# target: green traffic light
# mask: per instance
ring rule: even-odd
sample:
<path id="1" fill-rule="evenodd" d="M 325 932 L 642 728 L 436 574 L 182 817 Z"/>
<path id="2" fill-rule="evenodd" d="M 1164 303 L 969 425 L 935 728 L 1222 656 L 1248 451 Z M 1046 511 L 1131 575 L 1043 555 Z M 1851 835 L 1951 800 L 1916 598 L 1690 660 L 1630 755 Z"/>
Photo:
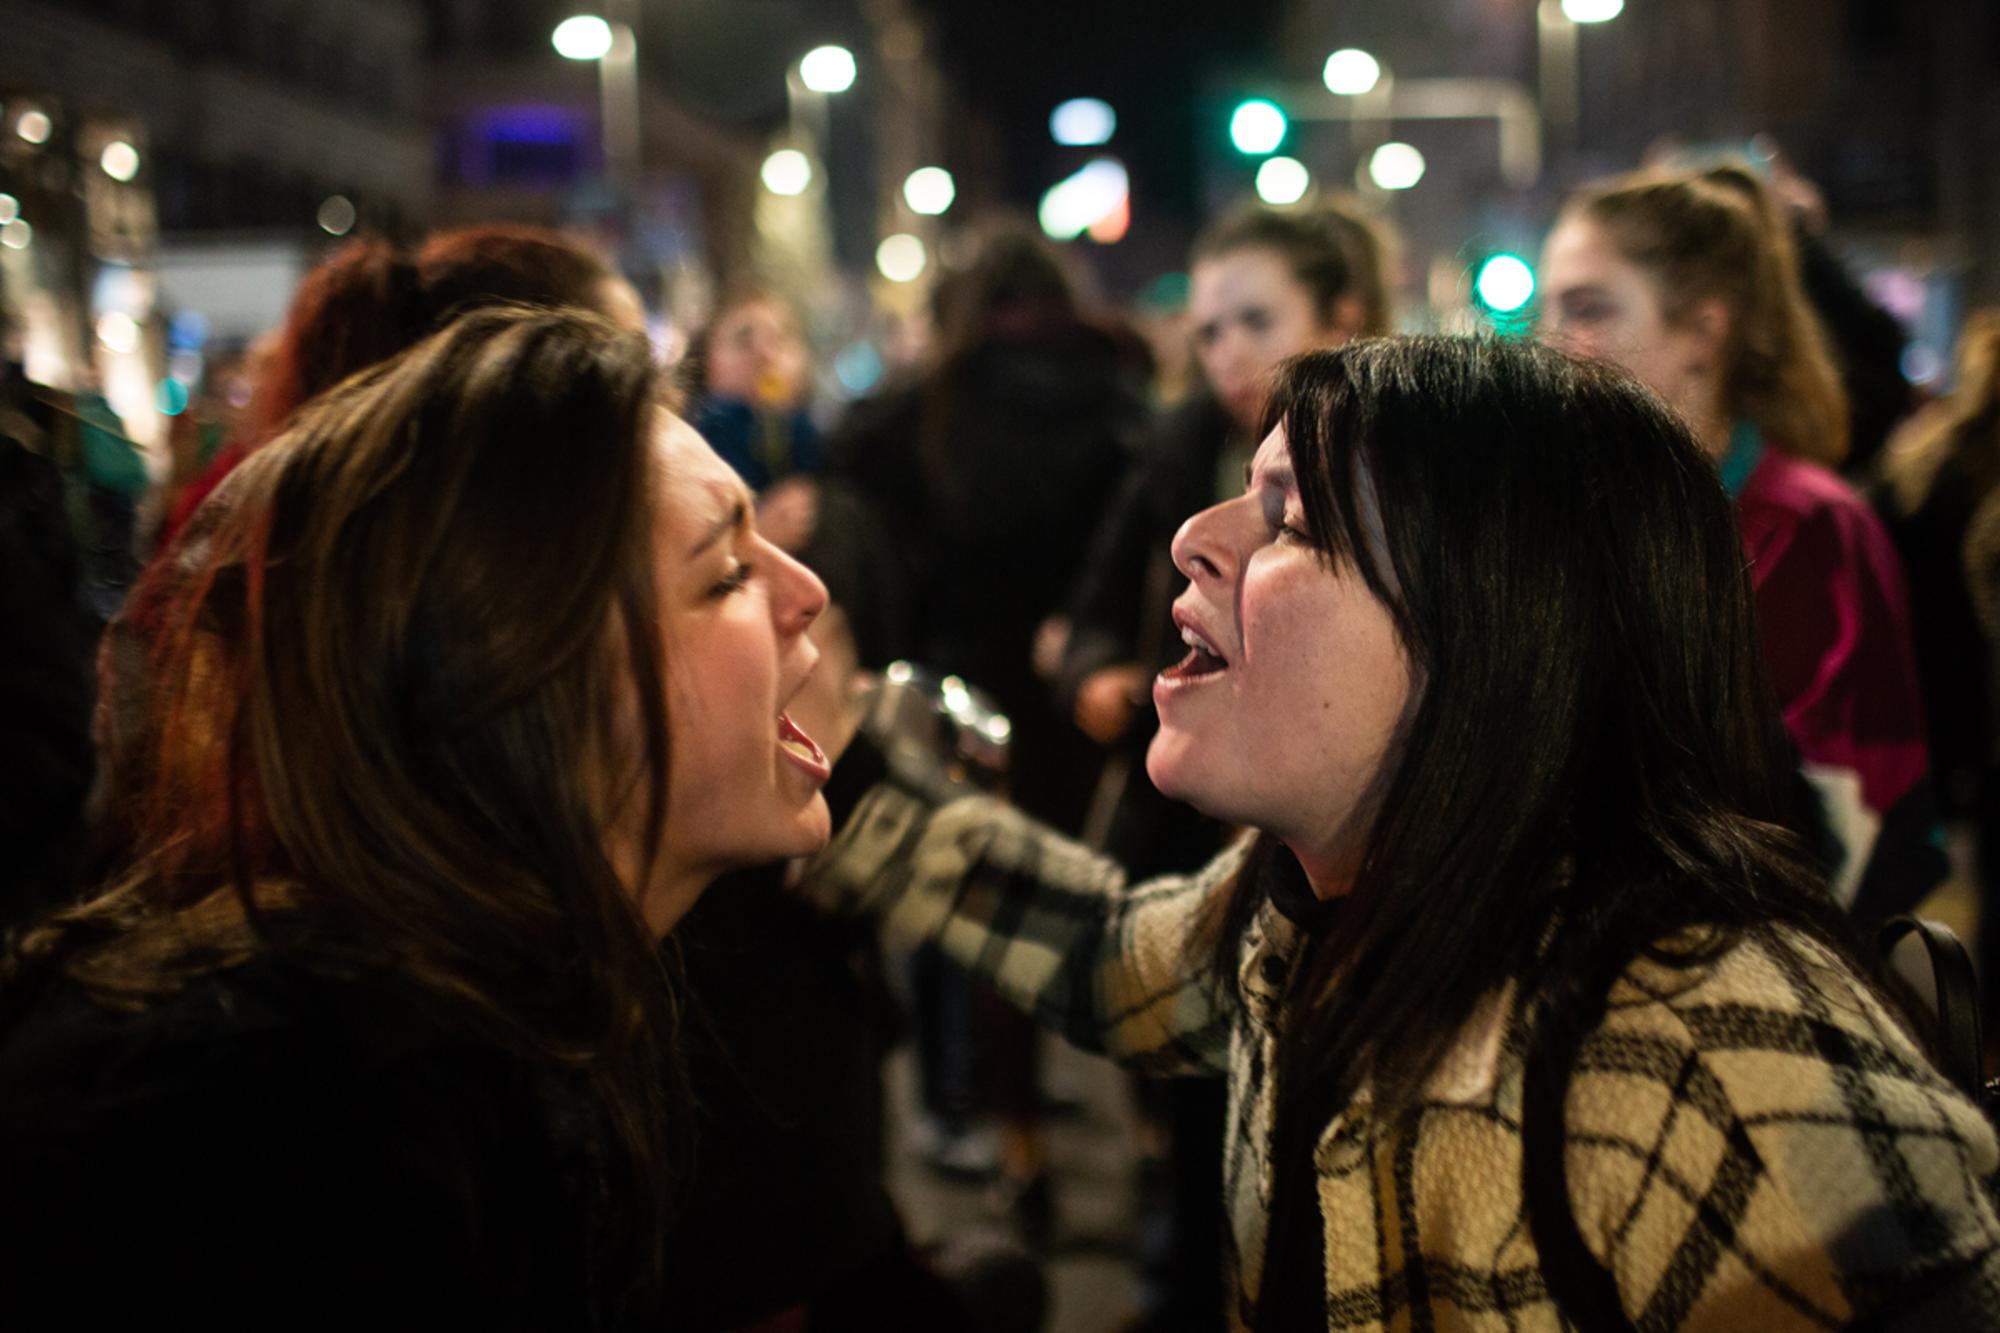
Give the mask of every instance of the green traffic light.
<path id="1" fill-rule="evenodd" d="M 1250 99 L 1239 104 L 1232 114 L 1229 127 L 1231 140 L 1237 150 L 1247 155 L 1259 156 L 1271 153 L 1281 144 L 1288 130 L 1288 120 L 1283 110 L 1276 104 L 1266 99 Z"/>
<path id="2" fill-rule="evenodd" d="M 1520 312 L 1530 304 L 1536 291 L 1536 278 L 1532 266 L 1520 256 L 1507 253 L 1495 253 L 1479 263 L 1474 280 L 1474 293 L 1480 305 L 1494 314 L 1508 315 Z"/>

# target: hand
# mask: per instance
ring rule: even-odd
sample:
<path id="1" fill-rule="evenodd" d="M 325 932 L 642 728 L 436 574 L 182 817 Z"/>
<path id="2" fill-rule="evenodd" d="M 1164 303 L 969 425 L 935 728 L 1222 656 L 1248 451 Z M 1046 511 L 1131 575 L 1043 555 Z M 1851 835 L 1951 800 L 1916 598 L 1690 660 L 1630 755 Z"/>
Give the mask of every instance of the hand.
<path id="1" fill-rule="evenodd" d="M 1087 676 L 1078 690 L 1074 714 L 1076 723 L 1084 733 L 1099 744 L 1109 745 L 1125 734 L 1131 727 L 1146 684 L 1146 673 L 1137 664 L 1124 663 L 1100 669 Z"/>
<path id="2" fill-rule="evenodd" d="M 1062 659 L 1071 635 L 1071 623 L 1067 617 L 1055 614 L 1043 621 L 1036 632 L 1031 653 L 1031 663 L 1036 676 L 1045 681 L 1053 681 L 1060 675 Z"/>
<path id="3" fill-rule="evenodd" d="M 817 524 L 817 486 L 810 478 L 795 476 L 778 481 L 760 496 L 757 505 L 757 524 L 759 532 L 773 544 L 793 555 L 798 554 L 812 538 Z"/>

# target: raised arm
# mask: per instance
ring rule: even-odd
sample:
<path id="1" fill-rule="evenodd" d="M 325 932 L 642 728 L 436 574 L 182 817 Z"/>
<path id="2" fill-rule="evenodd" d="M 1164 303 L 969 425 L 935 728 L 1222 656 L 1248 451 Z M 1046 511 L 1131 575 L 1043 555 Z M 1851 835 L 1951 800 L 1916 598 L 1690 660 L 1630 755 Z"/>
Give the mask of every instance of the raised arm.
<path id="1" fill-rule="evenodd" d="M 1194 961 L 1188 940 L 1207 898 L 1229 881 L 1244 860 L 1241 847 L 1225 852 L 1197 875 L 1167 877 L 1130 887 L 1119 866 L 988 796 L 965 796 L 937 806 L 889 782 L 866 795 L 826 851 L 808 868 L 802 888 L 822 903 L 877 913 L 891 936 L 909 944 L 928 940 L 1043 1023 L 1082 1047 L 1155 1072 L 1221 1072 L 1227 1065 L 1229 1011 L 1211 973 Z"/>

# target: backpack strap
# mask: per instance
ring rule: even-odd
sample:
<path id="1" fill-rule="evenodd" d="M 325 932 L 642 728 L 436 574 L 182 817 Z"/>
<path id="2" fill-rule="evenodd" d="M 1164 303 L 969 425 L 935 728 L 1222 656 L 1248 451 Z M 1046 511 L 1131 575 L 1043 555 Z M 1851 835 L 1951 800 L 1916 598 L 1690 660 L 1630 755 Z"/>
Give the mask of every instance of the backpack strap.
<path id="1" fill-rule="evenodd" d="M 1875 938 L 1877 952 L 1886 965 L 1895 947 L 1908 935 L 1915 934 L 1924 946 L 1932 971 L 1939 1048 L 1936 1054 L 1942 1070 L 1975 1104 L 1986 1105 L 1978 980 L 1965 946 L 1950 929 L 1938 921 L 1907 915 L 1891 918 L 1878 928 Z"/>

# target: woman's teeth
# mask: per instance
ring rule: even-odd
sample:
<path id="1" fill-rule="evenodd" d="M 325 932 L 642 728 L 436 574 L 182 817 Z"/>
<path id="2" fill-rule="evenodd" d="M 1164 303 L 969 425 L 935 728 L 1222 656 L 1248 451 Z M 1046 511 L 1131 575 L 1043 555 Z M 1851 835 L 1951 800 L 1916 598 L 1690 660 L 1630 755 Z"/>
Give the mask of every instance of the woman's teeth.
<path id="1" fill-rule="evenodd" d="M 1161 674 L 1170 679 L 1185 679 L 1220 673 L 1228 667 L 1227 661 L 1194 630 L 1182 626 L 1182 638 L 1191 650 L 1187 657 Z"/>
<path id="2" fill-rule="evenodd" d="M 781 714 L 778 720 L 778 743 L 789 752 L 815 765 L 824 765 L 826 760 L 817 743 L 785 714 Z"/>

